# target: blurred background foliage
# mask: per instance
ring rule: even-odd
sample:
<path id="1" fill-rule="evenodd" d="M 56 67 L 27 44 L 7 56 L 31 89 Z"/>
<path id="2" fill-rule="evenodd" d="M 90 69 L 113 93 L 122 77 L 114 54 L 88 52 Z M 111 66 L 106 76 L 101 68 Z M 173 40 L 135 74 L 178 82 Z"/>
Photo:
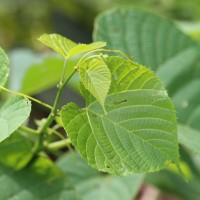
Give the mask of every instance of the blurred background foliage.
<path id="1" fill-rule="evenodd" d="M 39 91 L 40 95 L 36 97 L 46 102 L 52 104 L 53 100 L 52 95 L 55 95 L 57 89 L 48 89 L 57 83 L 55 82 L 60 78 L 54 75 L 62 68 L 62 61 L 54 55 L 50 54 L 51 58 L 46 58 L 46 54 L 49 56 L 47 49 L 36 40 L 42 33 L 59 33 L 77 42 L 81 42 L 88 43 L 92 41 L 92 34 L 94 18 L 101 12 L 116 6 L 121 6 L 126 4 L 148 10 L 176 21 L 183 31 L 189 34 L 197 40 L 200 40 L 200 0 L 47 0 L 0 0 L 0 46 L 6 50 L 9 54 L 11 73 L 9 87 L 14 90 L 21 90 L 34 95 L 38 94 L 34 93 L 36 85 L 37 79 L 33 77 L 31 83 L 35 82 L 32 86 L 32 92 L 26 90 L 23 85 L 23 81 L 27 87 L 31 88 L 31 84 L 27 85 L 27 78 L 29 74 L 33 74 L 37 71 L 37 77 L 45 77 L 42 85 L 38 85 L 37 92 Z M 200 196 L 199 189 L 199 183 L 193 182 L 187 183 L 175 173 L 168 171 L 167 172 L 150 175 L 146 177 L 146 182 L 155 186 L 164 192 L 168 192 L 186 199 L 196 199 L 191 196 Z M 62 105 L 70 101 L 74 101 L 83 107 L 84 104 L 80 96 L 77 96 L 77 81 L 75 76 L 75 81 L 72 80 L 72 87 L 67 89 L 61 102 Z M 191 169 L 194 177 L 199 177 L 199 156 L 192 157 L 185 151 L 181 158 Z M 35 113 L 31 115 L 37 115 L 36 118 L 41 118 L 46 116 L 47 112 L 34 104 L 34 110 L 42 112 L 41 114 Z M 49 80 L 49 76 L 54 76 L 54 79 Z M 25 73 L 27 74 L 24 80 L 23 78 Z M 177 185 L 181 187 L 177 190 Z M 40 93 L 45 90 L 46 92 Z"/>
<path id="2" fill-rule="evenodd" d="M 200 29 L 200 25 L 197 23 L 194 27 L 194 23 L 200 20 L 200 0 L 150 0 L 100 0 L 47 0 L 36 0 L 32 1 L 26 0 L 0 0 L 0 44 L 5 49 L 9 49 L 15 47 L 29 46 L 37 48 L 38 44 L 35 39 L 44 32 L 50 33 L 51 32 L 55 32 L 63 34 L 69 37 L 73 40 L 81 42 L 86 42 L 91 41 L 92 36 L 93 22 L 96 15 L 103 11 L 116 6 L 128 4 L 150 10 L 161 15 L 169 17 L 173 19 L 180 20 L 185 22 L 182 26 L 184 30 L 192 29 L 196 31 Z M 187 23 L 192 21 L 192 25 Z"/>

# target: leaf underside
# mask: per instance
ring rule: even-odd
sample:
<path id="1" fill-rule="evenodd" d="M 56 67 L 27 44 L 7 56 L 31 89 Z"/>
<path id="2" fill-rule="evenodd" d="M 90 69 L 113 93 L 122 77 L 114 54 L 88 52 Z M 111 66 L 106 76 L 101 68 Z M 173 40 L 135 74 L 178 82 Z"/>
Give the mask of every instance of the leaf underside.
<path id="1" fill-rule="evenodd" d="M 80 109 L 73 103 L 64 106 L 61 112 L 61 116 L 65 129 L 69 136 L 73 144 L 82 157 L 93 167 L 101 171 L 112 173 L 119 175 L 127 175 L 133 173 L 151 172 L 160 170 L 166 166 L 166 162 L 171 161 L 178 165 L 179 161 L 176 122 L 176 116 L 174 108 L 160 80 L 148 69 L 135 63 L 123 59 L 118 57 L 109 57 L 105 61 L 112 75 L 111 87 L 105 100 L 105 108 L 108 114 L 104 114 L 101 106 L 92 96 L 88 91 L 82 91 L 87 102 L 88 106 L 84 109 Z"/>
<path id="2" fill-rule="evenodd" d="M 108 49 L 119 49 L 131 56 L 138 62 L 153 69 L 159 77 L 164 83 L 177 111 L 177 117 L 181 128 L 179 132 L 180 136 L 178 141 L 195 152 L 200 152 L 196 145 L 190 145 L 195 143 L 199 140 L 200 130 L 200 98 L 199 100 L 200 92 L 200 48 L 199 44 L 183 33 L 177 28 L 175 24 L 170 21 L 147 12 L 132 8 L 126 8 L 122 9 L 117 9 L 101 14 L 97 19 L 95 25 L 94 38 L 96 41 L 101 40 L 106 41 Z M 191 141 L 187 141 L 189 137 Z"/>

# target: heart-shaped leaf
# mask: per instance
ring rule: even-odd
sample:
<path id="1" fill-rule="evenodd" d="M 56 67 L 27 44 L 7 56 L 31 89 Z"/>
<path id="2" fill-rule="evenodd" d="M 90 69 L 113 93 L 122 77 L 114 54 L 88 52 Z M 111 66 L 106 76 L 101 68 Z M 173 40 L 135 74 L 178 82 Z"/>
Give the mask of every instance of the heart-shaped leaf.
<path id="1" fill-rule="evenodd" d="M 27 99 L 23 97 L 17 96 L 12 96 L 11 98 L 6 101 L 0 109 L 0 125 L 1 123 L 0 130 L 0 142 L 7 138 L 27 119 L 30 114 L 31 108 L 31 102 Z"/>
<path id="2" fill-rule="evenodd" d="M 8 66 L 8 62 L 9 62 L 7 57 L 5 53 L 1 47 L 0 50 L 0 86 L 2 86 L 6 83 L 9 71 L 8 67 L 6 66 Z"/>
<path id="3" fill-rule="evenodd" d="M 107 114 L 104 113 L 100 104 L 96 100 L 88 101 L 89 105 L 84 109 L 80 109 L 73 103 L 64 106 L 61 112 L 61 116 L 64 127 L 70 138 L 73 144 L 84 159 L 93 167 L 99 170 L 120 175 L 127 175 L 134 172 L 151 172 L 159 170 L 165 167 L 169 160 L 179 165 L 179 159 L 176 120 L 176 114 L 172 103 L 159 79 L 148 69 L 135 63 L 123 59 L 118 57 L 109 57 L 105 61 L 111 73 L 112 77 L 111 87 L 105 100 L 105 107 Z M 84 93 L 87 100 L 89 100 L 88 93 Z"/>
<path id="4" fill-rule="evenodd" d="M 132 8 L 124 8 L 122 9 L 115 9 L 99 16 L 96 21 L 94 36 L 95 40 L 101 40 L 106 41 L 109 49 L 119 49 L 131 56 L 138 62 L 153 69 L 159 77 L 164 82 L 177 111 L 177 115 L 178 121 L 186 131 L 181 128 L 180 131 L 180 143 L 183 144 L 196 152 L 196 146 L 189 143 L 195 144 L 197 140 L 197 131 L 200 136 L 200 102 L 199 98 L 200 94 L 200 48 L 199 44 L 183 33 L 170 21 L 147 12 Z M 188 135 L 190 139 L 190 143 L 188 140 Z"/>

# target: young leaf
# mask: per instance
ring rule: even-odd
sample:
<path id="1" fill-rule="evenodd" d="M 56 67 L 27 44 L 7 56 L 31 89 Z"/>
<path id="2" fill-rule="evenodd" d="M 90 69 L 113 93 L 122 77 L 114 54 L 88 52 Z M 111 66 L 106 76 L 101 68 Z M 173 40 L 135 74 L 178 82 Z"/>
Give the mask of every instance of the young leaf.
<path id="1" fill-rule="evenodd" d="M 77 195 L 74 189 L 69 182 L 66 177 L 63 177 L 63 173 L 49 160 L 46 158 L 39 158 L 29 166 L 23 170 L 17 171 L 0 164 L 0 191 L 1 189 L 0 198 L 2 200 L 9 200 L 13 199 L 28 200 L 65 200 L 63 199 L 72 200 L 80 200 Z"/>
<path id="2" fill-rule="evenodd" d="M 58 34 L 45 34 L 38 38 L 38 40 L 54 50 L 65 58 L 68 59 L 79 54 L 89 51 L 104 47 L 107 44 L 104 42 L 94 42 L 90 44 L 77 44 L 74 42 Z"/>
<path id="3" fill-rule="evenodd" d="M 84 86 L 100 103 L 104 108 L 104 102 L 107 94 L 110 87 L 111 81 L 111 75 L 109 70 L 106 64 L 103 60 L 99 59 L 92 59 L 89 63 L 85 63 L 79 68 L 81 80 Z"/>
<path id="4" fill-rule="evenodd" d="M 16 130 L 13 134 L 2 142 L 0 144 L 0 163 L 18 170 L 24 167 L 29 162 L 33 155 L 32 151 L 31 151 L 33 146 L 32 142 L 22 135 L 17 131 Z"/>
<path id="5" fill-rule="evenodd" d="M 68 58 L 70 58 L 77 55 L 85 52 L 90 51 L 101 48 L 106 46 L 106 43 L 104 42 L 92 42 L 94 43 L 86 44 L 78 44 L 78 45 L 74 47 L 69 51 Z"/>
<path id="6" fill-rule="evenodd" d="M 54 50 L 55 51 L 64 57 L 67 58 L 69 52 L 71 48 L 72 48 L 77 45 L 76 43 L 58 34 L 44 34 L 38 38 L 38 40 Z"/>
<path id="7" fill-rule="evenodd" d="M 8 67 L 6 66 L 8 66 L 8 62 L 9 62 L 7 57 L 5 53 L 1 47 L 0 50 L 0 86 L 2 86 L 6 83 L 9 71 Z"/>
<path id="8" fill-rule="evenodd" d="M 134 199 L 137 194 L 139 188 L 140 188 L 144 175 L 138 174 L 126 177 L 119 177 L 111 175 L 103 175 L 97 171 L 93 169 L 84 162 L 77 153 L 67 154 L 62 157 L 58 160 L 57 165 L 61 170 L 65 172 L 69 180 L 74 184 L 75 188 L 79 193 L 83 200 L 108 200 L 106 199 L 113 200 L 130 200 Z"/>
<path id="9" fill-rule="evenodd" d="M 27 119 L 30 114 L 31 108 L 31 102 L 27 99 L 23 97 L 17 96 L 12 96 L 11 98 L 6 101 L 0 109 L 0 125 L 1 123 L 0 130 L 0 142 L 7 138 Z"/>
<path id="10" fill-rule="evenodd" d="M 148 69 L 135 63 L 123 59 L 118 57 L 109 57 L 105 61 L 110 70 L 112 77 L 111 87 L 105 100 L 105 108 L 108 114 L 104 114 L 101 106 L 98 101 L 91 101 L 89 105 L 84 109 L 80 109 L 74 104 L 69 104 L 63 107 L 61 112 L 61 116 L 64 127 L 70 138 L 73 144 L 84 159 L 93 167 L 99 170 L 120 175 L 127 175 L 133 173 L 157 171 L 164 168 L 169 161 L 171 161 L 179 165 L 179 159 L 177 133 L 176 114 L 172 103 L 159 79 Z"/>

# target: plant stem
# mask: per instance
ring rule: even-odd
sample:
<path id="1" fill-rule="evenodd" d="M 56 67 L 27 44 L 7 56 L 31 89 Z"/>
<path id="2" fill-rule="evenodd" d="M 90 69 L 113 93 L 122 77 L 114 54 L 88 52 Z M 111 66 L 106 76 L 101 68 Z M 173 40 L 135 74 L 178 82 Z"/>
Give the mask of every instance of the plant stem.
<path id="1" fill-rule="evenodd" d="M 60 83 L 62 85 L 64 78 L 66 70 L 67 59 L 65 59 L 64 62 L 62 75 L 60 81 L 59 85 Z"/>
<path id="2" fill-rule="evenodd" d="M 51 112 L 47 118 L 46 122 L 44 124 L 39 131 L 40 136 L 39 139 L 38 144 L 36 148 L 36 152 L 37 152 L 43 149 L 43 143 L 46 136 L 47 129 L 48 129 L 54 120 L 57 114 L 58 110 L 58 106 L 61 96 L 62 93 L 64 88 L 76 71 L 75 69 L 74 71 L 67 79 L 63 84 L 59 84 L 58 91 L 54 102 L 53 109 L 52 108 Z"/>
<path id="3" fill-rule="evenodd" d="M 12 94 L 13 94 L 27 98 L 45 107 L 50 109 L 51 111 L 53 108 L 53 107 L 39 100 L 25 94 L 24 94 L 10 90 L 2 86 L 0 86 L 0 90 L 1 89 Z"/>
<path id="4" fill-rule="evenodd" d="M 58 150 L 62 148 L 67 147 L 71 144 L 71 140 L 68 138 L 63 140 L 62 140 L 48 144 L 46 146 L 47 149 L 51 151 Z"/>
<path id="5" fill-rule="evenodd" d="M 20 126 L 18 129 L 24 132 L 29 133 L 35 135 L 39 135 L 39 132 L 38 131 L 25 126 Z"/>
<path id="6" fill-rule="evenodd" d="M 51 133 L 55 135 L 61 139 L 65 139 L 65 137 L 60 133 L 54 129 L 50 128 L 47 129 L 49 133 Z"/>

